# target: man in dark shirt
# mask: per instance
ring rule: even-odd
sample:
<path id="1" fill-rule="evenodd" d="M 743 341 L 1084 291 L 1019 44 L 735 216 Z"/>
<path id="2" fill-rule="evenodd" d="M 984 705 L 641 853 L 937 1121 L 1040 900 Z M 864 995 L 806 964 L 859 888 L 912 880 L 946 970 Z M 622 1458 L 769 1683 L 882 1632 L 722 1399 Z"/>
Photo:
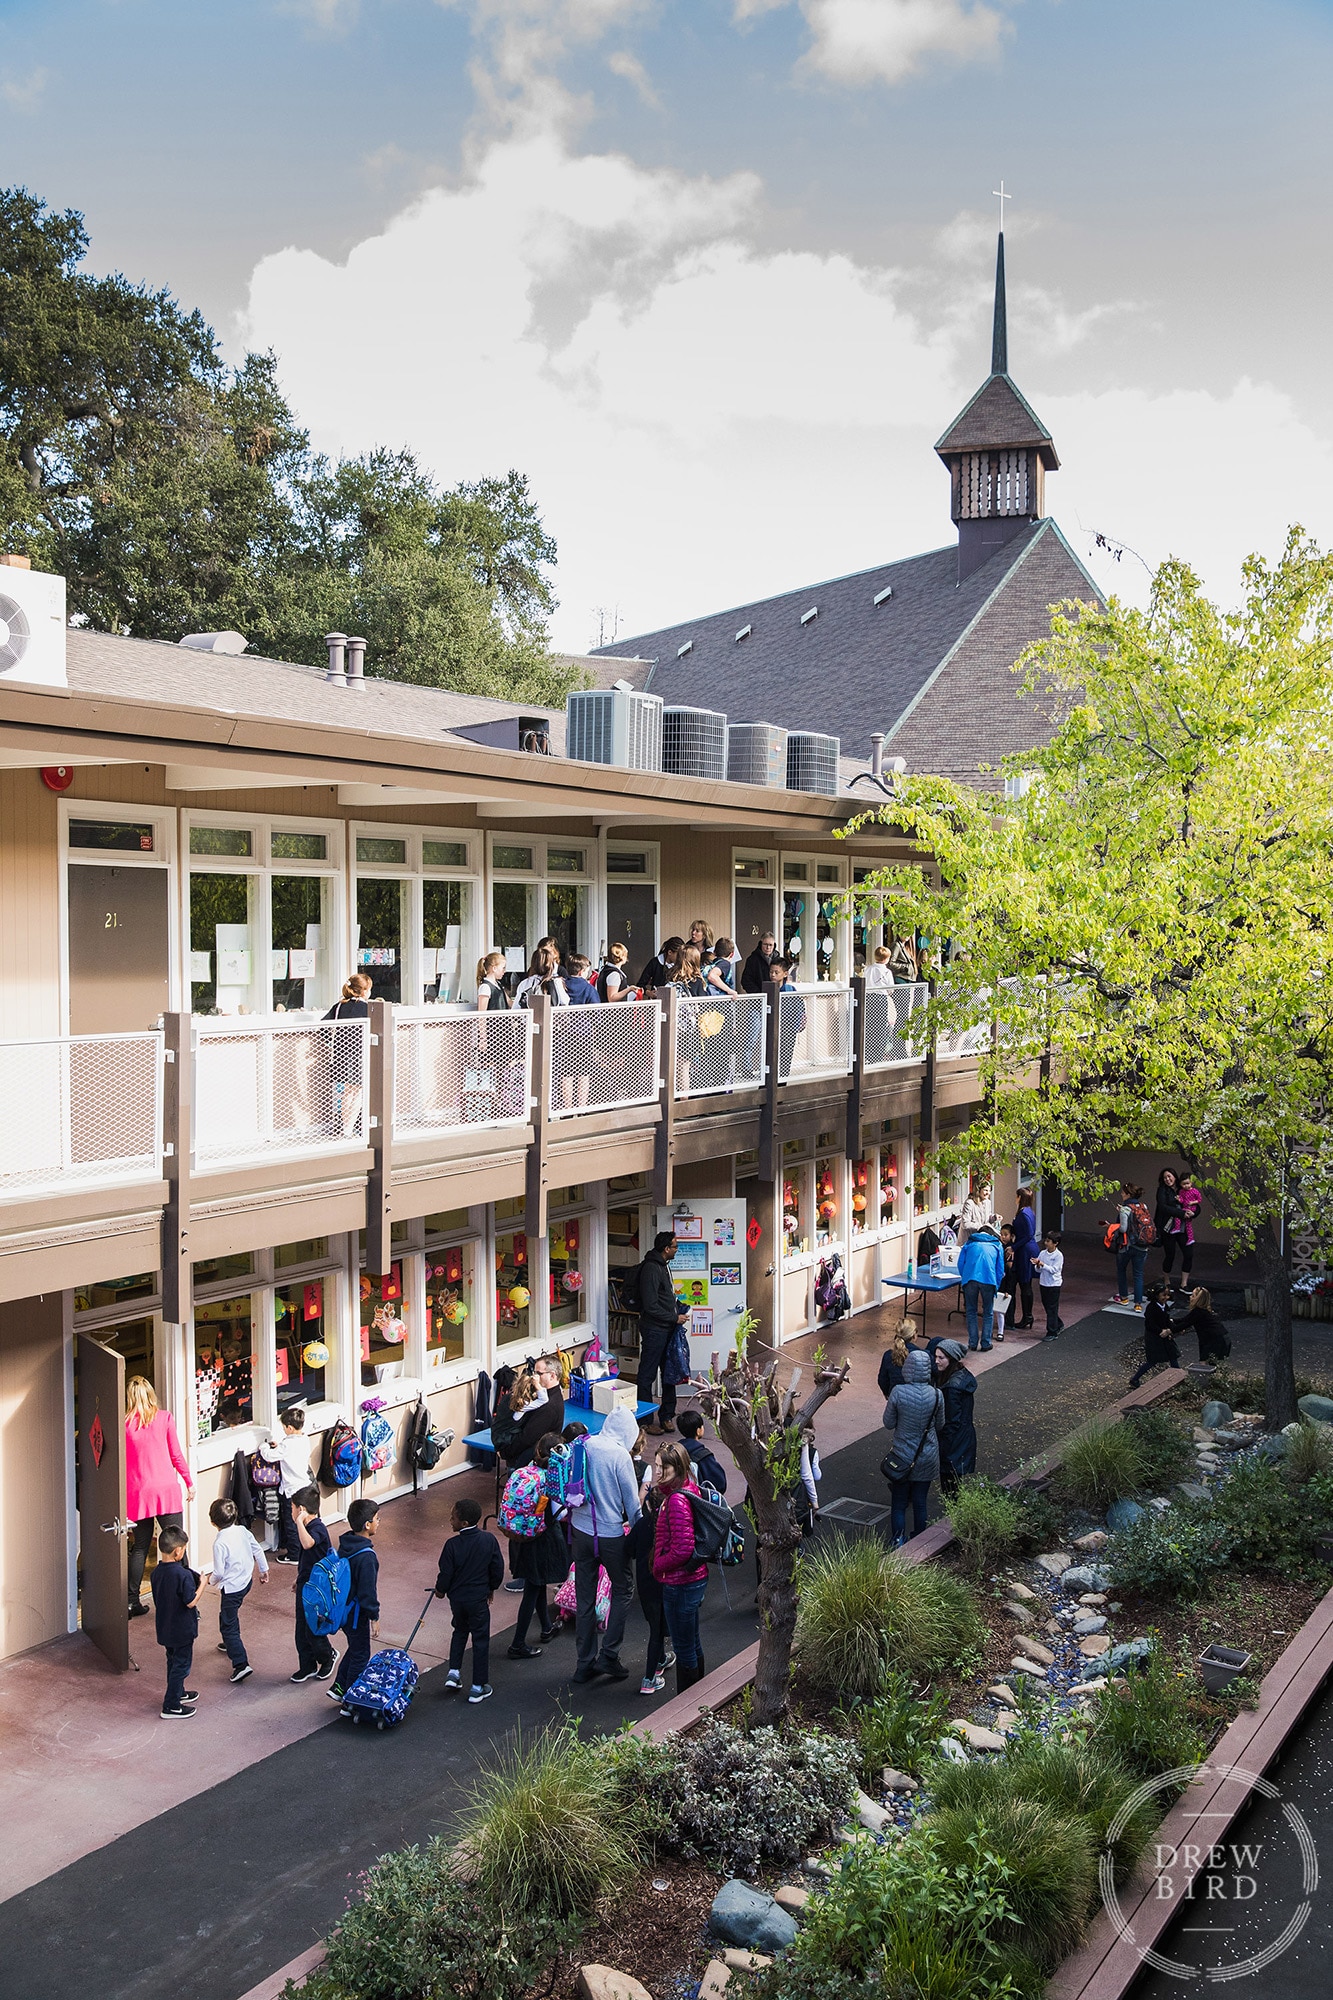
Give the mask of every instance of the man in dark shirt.
<path id="1" fill-rule="evenodd" d="M 340 1703 L 369 1662 L 380 1609 L 378 1593 L 378 1559 L 372 1543 L 377 1529 L 378 1505 L 366 1498 L 352 1501 L 347 1514 L 349 1529 L 340 1539 L 337 1552 L 349 1562 L 351 1574 L 351 1594 L 345 1630 L 348 1642 L 328 1695 Z"/>
<path id="2" fill-rule="evenodd" d="M 298 1490 L 290 1497 L 291 1517 L 300 1548 L 296 1581 L 293 1585 L 295 1600 L 295 1641 L 298 1659 L 297 1671 L 289 1677 L 293 1683 L 330 1679 L 335 1670 L 336 1656 L 328 1635 L 312 1632 L 306 1619 L 302 1593 L 317 1564 L 331 1552 L 331 1538 L 319 1514 L 320 1498 L 318 1487 L 312 1484 Z"/>
<path id="3" fill-rule="evenodd" d="M 545 1396 L 544 1402 L 529 1405 L 520 1415 L 520 1438 L 518 1447 L 505 1459 L 511 1470 L 531 1464 L 535 1456 L 538 1440 L 549 1431 L 559 1434 L 566 1421 L 559 1360 L 554 1356 L 543 1356 L 533 1366 L 533 1377 Z"/>
<path id="4" fill-rule="evenodd" d="M 177 1719 L 193 1715 L 199 1692 L 186 1688 L 199 1621 L 197 1607 L 202 1591 L 201 1577 L 184 1562 L 188 1542 L 182 1528 L 165 1526 L 159 1533 L 158 1558 L 151 1581 L 156 1617 L 156 1637 L 166 1652 L 167 1680 L 161 1715 L 163 1719 Z"/>
<path id="5" fill-rule="evenodd" d="M 742 968 L 739 983 L 742 992 L 759 994 L 766 991 L 769 983 L 770 968 L 776 949 L 776 939 L 770 931 L 762 935 L 756 948 L 746 959 Z"/>
<path id="6" fill-rule="evenodd" d="M 664 1366 L 667 1349 L 676 1328 L 689 1309 L 674 1293 L 669 1267 L 678 1243 L 671 1231 L 658 1232 L 653 1247 L 639 1268 L 638 1281 L 640 1324 L 640 1353 L 636 1384 L 638 1401 L 652 1401 L 655 1381 Z M 644 1428 L 656 1434 L 675 1430 L 676 1386 L 663 1381 L 656 1419 Z"/>
<path id="7" fill-rule="evenodd" d="M 455 1533 L 443 1544 L 434 1594 L 448 1599 L 454 1619 L 445 1691 L 461 1689 L 461 1668 L 470 1637 L 473 1654 L 473 1677 L 468 1700 L 473 1705 L 489 1698 L 490 1599 L 504 1577 L 504 1562 L 496 1537 L 478 1526 L 482 1514 L 478 1501 L 466 1496 L 455 1503 L 450 1520 Z"/>

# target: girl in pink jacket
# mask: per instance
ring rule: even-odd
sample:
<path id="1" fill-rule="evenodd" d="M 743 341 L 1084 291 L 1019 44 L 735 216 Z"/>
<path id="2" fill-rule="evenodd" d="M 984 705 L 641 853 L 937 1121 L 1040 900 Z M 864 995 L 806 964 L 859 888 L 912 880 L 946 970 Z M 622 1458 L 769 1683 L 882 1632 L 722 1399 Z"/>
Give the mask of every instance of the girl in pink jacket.
<path id="1" fill-rule="evenodd" d="M 705 1670 L 700 1640 L 699 1619 L 708 1579 L 707 1565 L 695 1559 L 695 1521 L 689 1495 L 699 1496 L 691 1462 L 682 1444 L 673 1441 L 660 1449 L 656 1462 L 656 1486 L 662 1498 L 656 1521 L 652 1571 L 662 1586 L 664 1614 L 676 1657 L 678 1693 L 700 1681 Z"/>
<path id="2" fill-rule="evenodd" d="M 183 1483 L 187 1497 L 193 1497 L 192 1477 L 171 1414 L 161 1410 L 151 1382 L 138 1375 L 127 1384 L 126 1400 L 125 1447 L 127 1514 L 135 1525 L 128 1558 L 129 1616 L 146 1615 L 149 1608 L 141 1599 L 142 1580 L 157 1525 L 184 1528 L 181 1489 Z"/>

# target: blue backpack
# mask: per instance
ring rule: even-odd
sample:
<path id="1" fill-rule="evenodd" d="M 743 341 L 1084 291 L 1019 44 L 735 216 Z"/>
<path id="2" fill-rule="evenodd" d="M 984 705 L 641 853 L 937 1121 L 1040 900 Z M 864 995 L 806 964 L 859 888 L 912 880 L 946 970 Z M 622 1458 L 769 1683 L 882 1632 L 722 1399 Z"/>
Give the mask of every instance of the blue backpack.
<path id="1" fill-rule="evenodd" d="M 302 1590 L 302 1606 L 308 1627 L 313 1634 L 326 1636 L 343 1628 L 351 1605 L 353 1626 L 358 1620 L 360 1606 L 351 1599 L 351 1568 L 347 1559 L 332 1550 L 317 1562 Z"/>
<path id="2" fill-rule="evenodd" d="M 572 1510 L 579 1508 L 586 1504 L 586 1469 L 587 1457 L 584 1438 L 580 1437 L 574 1440 L 570 1448 L 568 1470 L 563 1496 L 565 1505 Z"/>
<path id="3" fill-rule="evenodd" d="M 572 1453 L 568 1446 L 560 1444 L 551 1449 L 545 1470 L 545 1489 L 548 1500 L 554 1504 L 562 1506 L 567 1504 L 568 1489 L 572 1468 Z"/>
<path id="4" fill-rule="evenodd" d="M 394 1431 L 377 1406 L 365 1416 L 361 1430 L 361 1441 L 364 1475 L 369 1477 L 385 1469 L 391 1464 L 394 1454 Z"/>

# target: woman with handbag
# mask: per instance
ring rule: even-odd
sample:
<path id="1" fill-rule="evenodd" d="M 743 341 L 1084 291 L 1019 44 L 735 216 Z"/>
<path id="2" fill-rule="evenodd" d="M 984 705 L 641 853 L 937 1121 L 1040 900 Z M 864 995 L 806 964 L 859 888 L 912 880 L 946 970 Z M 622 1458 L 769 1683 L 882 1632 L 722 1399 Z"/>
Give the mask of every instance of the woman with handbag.
<path id="1" fill-rule="evenodd" d="M 893 1434 L 893 1443 L 880 1468 L 889 1483 L 891 1499 L 891 1545 L 898 1548 L 907 1540 L 906 1517 L 909 1497 L 913 1515 L 912 1535 L 921 1534 L 926 1528 L 929 1487 L 940 1471 L 939 1434 L 944 1422 L 944 1399 L 931 1380 L 934 1372 L 929 1353 L 915 1348 L 903 1362 L 903 1382 L 892 1390 L 882 1422 Z"/>

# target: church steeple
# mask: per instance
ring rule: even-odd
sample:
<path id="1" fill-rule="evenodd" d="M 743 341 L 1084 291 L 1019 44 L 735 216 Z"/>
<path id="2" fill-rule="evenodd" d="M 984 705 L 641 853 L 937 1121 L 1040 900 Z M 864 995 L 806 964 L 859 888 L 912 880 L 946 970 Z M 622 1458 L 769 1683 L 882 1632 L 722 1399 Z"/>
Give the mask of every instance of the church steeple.
<path id="1" fill-rule="evenodd" d="M 960 581 L 1016 537 L 1027 532 L 1044 513 L 1044 473 L 1058 469 L 1059 463 L 1051 435 L 1029 406 L 1008 374 L 1004 241 L 1003 229 L 998 232 L 990 375 L 934 447 L 952 474 L 952 516 L 959 530 L 958 573 Z"/>

